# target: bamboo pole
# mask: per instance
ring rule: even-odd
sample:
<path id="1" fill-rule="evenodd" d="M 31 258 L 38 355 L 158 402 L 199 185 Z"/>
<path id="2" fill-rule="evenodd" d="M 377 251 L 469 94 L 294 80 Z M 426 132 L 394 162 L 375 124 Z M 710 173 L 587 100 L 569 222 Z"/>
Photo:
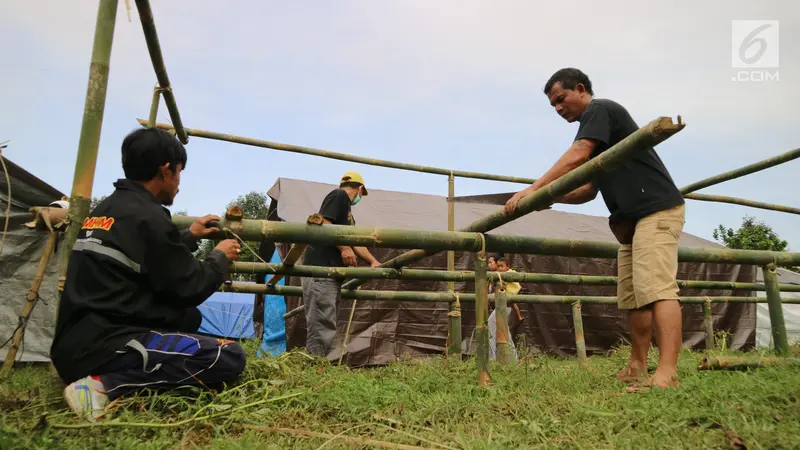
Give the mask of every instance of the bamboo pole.
<path id="1" fill-rule="evenodd" d="M 705 339 L 706 349 L 710 351 L 714 349 L 715 344 L 715 340 L 713 328 L 713 321 L 711 303 L 710 299 L 703 303 L 703 310 L 704 316 L 703 323 L 705 334 Z"/>
<path id="2" fill-rule="evenodd" d="M 572 302 L 572 315 L 576 345 L 576 350 L 579 361 L 584 365 L 586 365 L 588 361 L 585 342 L 582 318 L 582 314 L 581 301 Z"/>
<path id="3" fill-rule="evenodd" d="M 476 356 L 478 383 L 481 386 L 488 386 L 491 381 L 489 370 L 489 347 L 488 324 L 488 283 L 486 274 L 487 268 L 487 257 L 484 245 L 483 248 L 476 254 L 475 269 L 475 336 L 477 343 L 477 349 Z"/>
<path id="4" fill-rule="evenodd" d="M 52 230 L 49 234 L 29 291 L 26 297 L 26 302 L 22 312 L 19 318 L 19 323 L 13 334 L 11 345 L 7 353 L 2 369 L 0 369 L 0 378 L 5 378 L 10 372 L 14 364 L 18 350 L 21 346 L 28 321 L 39 298 L 38 293 L 51 256 L 55 248 L 58 232 Z"/>
<path id="5" fill-rule="evenodd" d="M 678 123 L 674 124 L 670 117 L 661 117 L 650 122 L 601 154 L 538 190 L 521 199 L 514 213 L 506 214 L 503 209 L 476 221 L 461 230 L 467 232 L 488 232 L 524 215 L 551 205 L 555 200 L 584 185 L 602 173 L 608 173 L 636 153 L 655 146 L 683 129 L 684 125 L 678 115 Z M 437 252 L 421 250 L 412 250 L 384 263 L 382 267 L 399 268 L 420 260 Z M 355 278 L 343 284 L 344 288 L 353 289 L 364 282 Z M 488 243 L 489 236 L 487 236 L 487 249 L 493 249 Z"/>
<path id="6" fill-rule="evenodd" d="M 789 349 L 788 340 L 783 312 L 783 308 L 777 280 L 776 268 L 775 264 L 768 264 L 763 267 L 763 277 L 768 290 L 766 292 L 769 309 L 770 321 L 775 350 L 778 355 L 784 356 L 788 355 Z"/>
<path id="7" fill-rule="evenodd" d="M 78 151 L 69 206 L 69 220 L 72 225 L 67 228 L 61 249 L 59 281 L 58 285 L 59 299 L 64 287 L 70 255 L 82 223 L 89 211 L 104 112 L 110 66 L 110 59 L 114 33 L 118 0 L 100 0 L 98 10 L 84 111 L 78 147 Z"/>
<path id="8" fill-rule="evenodd" d="M 414 301 L 434 303 L 443 302 L 453 302 L 457 298 L 461 301 L 473 302 L 477 300 L 474 293 L 459 293 L 420 291 L 392 291 L 370 290 L 358 290 L 354 291 L 342 291 L 342 299 L 349 299 L 375 301 Z M 514 296 L 514 303 L 555 304 L 571 304 L 578 301 L 584 304 L 602 304 L 613 305 L 617 304 L 617 297 L 609 296 L 569 296 L 520 294 Z M 271 286 L 262 284 L 242 283 L 235 282 L 221 287 L 223 291 L 240 293 L 276 295 L 302 297 L 302 288 L 298 286 Z M 719 297 L 680 297 L 681 304 L 703 304 L 708 298 L 713 303 L 768 303 L 764 297 L 733 297 L 721 296 Z M 781 302 L 785 304 L 800 304 L 800 298 L 781 298 Z M 285 313 L 284 318 L 292 317 L 298 309 Z"/>
<path id="9" fill-rule="evenodd" d="M 429 281 L 466 282 L 474 279 L 474 271 L 445 271 L 425 269 L 401 269 L 354 267 L 337 267 L 279 264 L 237 261 L 230 264 L 229 273 L 266 274 L 278 274 L 305 277 L 344 279 L 348 278 L 389 279 Z M 617 276 L 595 276 L 516 272 L 503 272 L 502 279 L 507 282 L 519 282 L 541 284 L 617 286 Z M 681 289 L 700 289 L 754 291 L 766 291 L 766 286 L 762 283 L 755 283 L 691 280 L 676 280 Z M 780 284 L 781 292 L 800 292 L 800 285 Z M 490 282 L 499 281 L 498 272 L 486 272 Z"/>
<path id="10" fill-rule="evenodd" d="M 733 197 L 732 197 L 691 193 L 684 195 L 684 198 L 701 201 L 725 203 L 735 204 L 745 206 L 761 209 L 783 212 L 793 214 L 800 215 L 800 208 L 796 208 L 787 206 L 766 203 Z"/>
<path id="11" fill-rule="evenodd" d="M 462 326 L 461 317 L 460 302 L 456 301 L 449 304 L 448 319 L 448 355 L 457 355 L 461 359 L 462 351 L 462 334 L 461 330 Z M 455 189 L 454 184 L 455 178 L 452 170 L 448 177 L 448 197 L 447 201 L 448 213 L 448 231 L 455 231 L 454 213 L 454 201 Z M 447 254 L 447 267 L 448 271 L 454 271 L 455 252 L 451 250 Z M 448 284 L 448 289 L 450 293 L 455 293 L 454 282 L 451 280 Z"/>
<path id="12" fill-rule="evenodd" d="M 293 244 L 290 249 L 285 258 L 282 265 L 288 267 L 292 267 L 297 260 L 301 257 L 307 248 L 307 244 Z M 274 273 L 270 279 L 266 281 L 266 284 L 273 285 L 277 284 L 284 276 L 286 274 Z"/>
<path id="13" fill-rule="evenodd" d="M 457 170 L 446 169 L 414 164 L 383 160 L 353 155 L 321 149 L 281 143 L 190 128 L 184 128 L 188 135 L 195 137 L 228 142 L 294 153 L 303 154 L 338 160 L 347 161 L 362 164 L 425 173 L 449 176 L 451 173 L 456 177 L 529 184 L 534 183 L 535 179 Z M 157 123 L 157 127 L 166 130 L 175 129 L 170 124 Z M 142 126 L 146 126 L 147 120 L 137 119 Z"/>
<path id="14" fill-rule="evenodd" d="M 501 281 L 496 286 L 494 298 L 495 304 L 496 338 L 495 336 L 497 360 L 503 365 L 509 365 L 513 363 L 513 358 L 509 344 L 509 318 L 507 302 L 507 296 L 504 285 Z"/>
<path id="15" fill-rule="evenodd" d="M 786 358 L 770 356 L 707 356 L 698 368 L 700 370 L 741 370 L 771 366 L 784 366 L 784 365 L 800 367 L 800 358 Z"/>
<path id="16" fill-rule="evenodd" d="M 680 189 L 681 193 L 685 195 L 710 186 L 734 179 L 756 172 L 787 162 L 800 157 L 800 148 L 760 161 L 741 168 L 737 169 L 704 179 L 686 186 Z"/>
<path id="17" fill-rule="evenodd" d="M 167 108 L 176 133 L 180 141 L 184 144 L 188 144 L 188 136 L 182 122 L 180 114 L 168 75 L 160 45 L 152 11 L 149 0 L 136 0 L 136 4 L 139 14 L 145 38 L 153 67 Z"/>
<path id="18" fill-rule="evenodd" d="M 157 114 L 159 105 L 160 97 L 160 88 L 157 83 L 154 88 L 151 102 L 151 106 L 147 123 L 147 128 L 154 128 L 157 120 Z"/>

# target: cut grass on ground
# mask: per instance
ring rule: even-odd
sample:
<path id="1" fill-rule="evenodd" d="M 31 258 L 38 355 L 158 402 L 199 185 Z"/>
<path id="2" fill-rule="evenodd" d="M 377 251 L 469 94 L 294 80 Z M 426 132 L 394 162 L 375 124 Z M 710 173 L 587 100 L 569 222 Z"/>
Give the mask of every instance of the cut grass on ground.
<path id="1" fill-rule="evenodd" d="M 46 366 L 19 368 L 0 388 L 0 448 L 101 448 L 118 449 L 171 448 L 268 448 L 272 449 L 371 448 L 365 439 L 430 448 L 508 449 L 521 448 L 796 448 L 800 440 L 800 371 L 795 367 L 773 367 L 743 372 L 695 370 L 704 355 L 683 350 L 680 361 L 681 389 L 630 394 L 613 377 L 627 359 L 627 347 L 603 357 L 591 357 L 588 371 L 573 360 L 544 357 L 527 357 L 511 368 L 492 366 L 493 385 L 483 388 L 477 386 L 474 360 L 462 362 L 439 358 L 401 362 L 385 367 L 358 370 L 326 364 L 310 364 L 307 356 L 296 351 L 277 358 L 251 358 L 240 382 L 219 393 L 192 388 L 166 393 L 146 393 L 114 402 L 104 425 L 77 429 L 55 428 L 60 425 L 85 424 L 67 410 L 61 396 L 62 385 Z M 110 426 L 123 421 L 136 426 Z M 302 430 L 277 432 L 275 428 Z M 211 419 L 191 420 L 215 414 Z M 357 443 L 346 437 L 363 439 Z M 184 420 L 184 425 L 170 426 Z"/>

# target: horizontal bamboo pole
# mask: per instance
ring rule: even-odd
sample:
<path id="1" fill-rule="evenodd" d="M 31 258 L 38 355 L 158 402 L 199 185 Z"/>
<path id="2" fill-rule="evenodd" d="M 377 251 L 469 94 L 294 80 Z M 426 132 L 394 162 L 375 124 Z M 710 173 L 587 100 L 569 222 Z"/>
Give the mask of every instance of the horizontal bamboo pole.
<path id="1" fill-rule="evenodd" d="M 447 231 L 413 230 L 335 225 L 328 224 L 321 226 L 297 223 L 247 219 L 232 221 L 223 220 L 218 223 L 221 228 L 229 228 L 246 241 L 260 241 L 264 239 L 276 242 L 336 245 L 374 246 L 384 248 L 426 248 L 433 252 L 446 250 L 477 251 L 481 244 L 479 233 L 460 231 L 451 232 Z M 487 251 L 526 254 L 551 255 L 616 259 L 619 246 L 616 242 L 543 238 L 524 236 L 510 236 L 489 234 L 485 236 Z M 800 253 L 712 248 L 681 247 L 678 251 L 679 262 L 716 262 L 761 265 L 772 263 L 781 266 L 800 265 Z M 425 254 L 426 250 L 414 250 L 383 264 L 381 268 L 397 268 L 408 263 L 410 258 L 404 255 L 413 255 L 419 252 Z M 187 216 L 173 216 L 173 222 L 180 228 L 187 228 L 198 218 Z M 225 238 L 224 231 L 209 238 Z"/>
<path id="2" fill-rule="evenodd" d="M 136 4 L 139 14 L 147 46 L 158 83 L 173 124 L 175 132 L 182 143 L 188 143 L 188 136 L 184 128 L 166 68 L 158 37 L 153 15 L 149 0 L 136 0 Z M 143 125 L 147 126 L 146 120 Z"/>
<path id="3" fill-rule="evenodd" d="M 678 115 L 678 124 L 673 123 L 670 117 L 661 117 L 650 122 L 601 154 L 538 190 L 522 198 L 514 212 L 509 214 L 505 213 L 503 209 L 484 217 L 461 229 L 466 232 L 487 232 L 534 211 L 544 208 L 570 192 L 584 185 L 601 174 L 611 172 L 620 164 L 636 153 L 655 146 L 686 127 Z M 382 264 L 382 267 L 399 268 L 420 260 L 436 252 L 417 249 L 400 255 Z M 364 282 L 355 278 L 343 284 L 344 288 L 353 289 Z M 489 243 L 487 237 L 487 250 L 493 250 Z"/>
<path id="4" fill-rule="evenodd" d="M 475 301 L 475 293 L 461 293 L 414 291 L 344 290 L 341 298 L 361 300 L 396 301 L 442 302 L 454 302 L 457 294 L 460 301 Z M 510 303 L 570 304 L 579 301 L 585 304 L 617 304 L 617 298 L 609 296 L 569 296 L 520 294 L 508 298 Z M 298 286 L 272 286 L 263 284 L 243 283 L 234 282 L 223 286 L 224 291 L 229 292 L 302 297 L 302 288 Z M 720 297 L 681 297 L 680 302 L 686 304 L 702 304 L 710 299 L 712 303 L 766 303 L 768 299 L 760 297 L 738 297 L 722 296 Z M 782 302 L 788 304 L 800 304 L 800 298 L 783 298 Z"/>
<path id="5" fill-rule="evenodd" d="M 686 186 L 680 189 L 681 193 L 685 195 L 710 186 L 734 179 L 756 172 L 787 162 L 795 159 L 800 158 L 800 148 L 760 161 L 741 168 L 737 169 L 704 179 Z"/>
<path id="6" fill-rule="evenodd" d="M 186 133 L 190 136 L 234 143 L 276 150 L 309 155 L 375 166 L 425 173 L 449 176 L 451 173 L 456 177 L 488 180 L 526 184 L 532 184 L 536 180 L 531 178 L 509 176 L 467 171 L 446 169 L 414 164 L 403 163 L 353 155 L 326 150 L 269 141 L 197 129 L 185 128 Z M 157 127 L 166 130 L 174 129 L 170 124 L 158 123 Z M 137 119 L 142 126 L 147 126 L 147 121 L 142 119 Z"/>
<path id="7" fill-rule="evenodd" d="M 760 209 L 777 211 L 800 215 L 800 208 L 796 208 L 787 206 L 766 203 L 744 199 L 733 197 L 692 193 L 684 195 L 684 198 L 702 201 L 724 203 L 746 206 Z"/>
<path id="8" fill-rule="evenodd" d="M 334 267 L 278 264 L 254 262 L 237 262 L 231 264 L 230 273 L 286 275 L 292 276 L 341 279 L 350 278 L 379 279 L 392 279 L 426 281 L 466 282 L 474 279 L 474 271 L 449 271 L 422 269 L 401 269 L 354 267 Z M 594 276 L 515 272 L 504 272 L 501 279 L 506 282 L 520 282 L 542 284 L 556 284 L 617 286 L 617 276 Z M 762 283 L 752 283 L 696 280 L 678 280 L 679 287 L 683 289 L 699 289 L 765 291 L 767 287 Z M 784 292 L 800 292 L 800 285 L 781 284 L 780 289 Z M 487 272 L 490 281 L 500 280 L 497 272 Z"/>
<path id="9" fill-rule="evenodd" d="M 770 366 L 780 366 L 787 365 L 800 367 L 800 358 L 789 358 L 770 356 L 708 356 L 702 362 L 698 368 L 700 370 L 740 370 Z"/>

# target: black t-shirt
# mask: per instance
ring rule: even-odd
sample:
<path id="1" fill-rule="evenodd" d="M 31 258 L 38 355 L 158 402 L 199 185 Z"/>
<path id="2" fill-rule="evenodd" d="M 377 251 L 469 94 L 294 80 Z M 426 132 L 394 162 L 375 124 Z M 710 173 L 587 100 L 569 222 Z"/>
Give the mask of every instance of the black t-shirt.
<path id="1" fill-rule="evenodd" d="M 593 181 L 601 193 L 611 215 L 611 220 L 626 218 L 637 220 L 653 213 L 683 204 L 684 199 L 655 150 L 651 148 L 641 151 L 609 173 L 604 173 Z M 591 154 L 590 159 L 595 157 L 636 131 L 639 127 L 624 107 L 614 101 L 606 99 L 593 99 L 579 119 L 580 125 L 575 140 L 586 138 L 595 140 L 599 145 Z"/>
<path id="2" fill-rule="evenodd" d="M 319 211 L 320 215 L 337 225 L 355 225 L 351 210 L 351 201 L 347 193 L 342 189 L 336 189 L 327 194 L 323 201 Z M 304 265 L 310 265 L 332 267 L 342 267 L 345 265 L 341 257 L 340 249 L 336 246 L 318 246 L 309 245 L 306 250 L 304 261 Z"/>

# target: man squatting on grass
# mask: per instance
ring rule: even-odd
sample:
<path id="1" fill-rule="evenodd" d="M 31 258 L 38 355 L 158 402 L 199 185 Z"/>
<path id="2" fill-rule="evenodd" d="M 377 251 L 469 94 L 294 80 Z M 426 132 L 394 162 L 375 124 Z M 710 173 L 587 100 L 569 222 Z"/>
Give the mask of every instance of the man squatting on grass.
<path id="1" fill-rule="evenodd" d="M 599 189 L 610 212 L 609 225 L 621 245 L 618 255 L 618 307 L 627 310 L 632 343 L 632 352 L 628 366 L 617 375 L 619 380 L 629 382 L 646 381 L 645 385 L 666 388 L 679 386 L 676 365 L 682 341 L 681 331 L 682 323 L 678 286 L 676 282 L 678 263 L 677 254 L 679 238 L 685 222 L 685 201 L 653 147 L 635 156 L 611 172 L 603 174 L 593 181 L 559 199 L 558 203 L 579 204 L 594 200 Z M 543 90 L 558 114 L 569 122 L 580 122 L 573 144 L 548 172 L 529 187 L 513 196 L 504 207 L 507 212 L 514 211 L 522 197 L 550 183 L 616 144 L 639 128 L 625 108 L 612 100 L 595 98 L 588 76 L 574 67 L 558 70 L 547 82 Z M 659 364 L 653 377 L 647 379 L 647 357 L 654 326 L 659 350 Z"/>
<path id="2" fill-rule="evenodd" d="M 326 357 L 330 351 L 337 331 L 337 323 L 339 304 L 341 300 L 341 280 L 335 279 L 302 277 L 302 287 L 307 334 L 306 351 L 313 356 Z M 324 223 L 349 226 L 356 225 L 350 208 L 357 204 L 368 193 L 362 176 L 356 172 L 348 172 L 341 177 L 339 188 L 329 192 L 323 200 L 318 213 L 324 218 Z M 304 256 L 304 264 L 316 266 L 334 267 L 357 266 L 357 255 L 376 269 L 381 263 L 364 247 L 359 247 L 324 245 L 309 245 Z"/>
<path id="3" fill-rule="evenodd" d="M 186 167 L 187 155 L 183 145 L 166 131 L 155 129 L 140 129 L 129 134 L 121 144 L 124 178 L 114 183 L 115 191 L 92 211 L 83 224 L 70 257 L 50 357 L 60 376 L 68 385 L 64 391 L 65 400 L 73 410 L 93 421 L 102 416 L 107 402 L 136 389 L 216 384 L 234 380 L 245 368 L 244 350 L 236 342 L 195 335 L 202 321 L 198 306 L 220 287 L 227 277 L 229 262 L 238 258 L 239 244 L 233 239 L 224 240 L 201 262 L 192 255 L 198 240 L 220 230 L 207 227 L 208 222 L 221 219 L 211 214 L 199 219 L 187 230 L 179 232 L 164 205 L 171 206 L 178 191 L 181 171 Z"/>

